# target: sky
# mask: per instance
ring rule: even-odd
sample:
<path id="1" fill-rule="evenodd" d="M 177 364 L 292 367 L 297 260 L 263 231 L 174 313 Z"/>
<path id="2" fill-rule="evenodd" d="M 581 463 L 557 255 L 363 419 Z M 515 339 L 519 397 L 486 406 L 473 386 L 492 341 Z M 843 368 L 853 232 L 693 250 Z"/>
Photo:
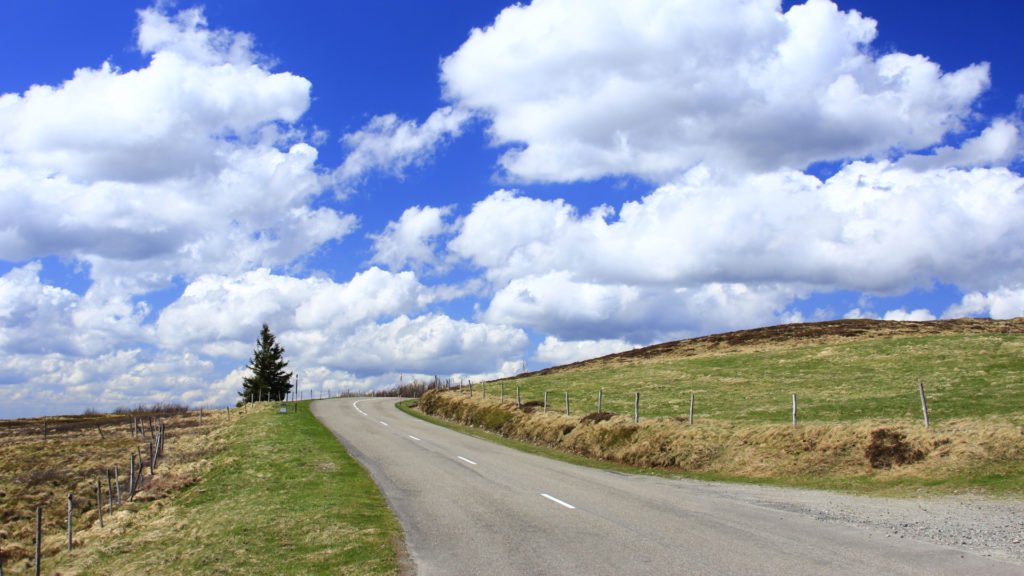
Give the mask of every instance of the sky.
<path id="1" fill-rule="evenodd" d="M 0 3 L 0 418 L 15 418 L 167 402 L 217 407 L 234 404 L 262 323 L 276 334 L 304 391 L 366 391 L 432 375 L 479 381 L 671 340 L 782 323 L 851 318 L 898 320 L 1024 316 L 1024 185 L 1022 149 L 1024 3 L 981 1 L 543 0 L 519 4 L 473 0 L 350 2 L 176 2 L 11 0 Z"/>

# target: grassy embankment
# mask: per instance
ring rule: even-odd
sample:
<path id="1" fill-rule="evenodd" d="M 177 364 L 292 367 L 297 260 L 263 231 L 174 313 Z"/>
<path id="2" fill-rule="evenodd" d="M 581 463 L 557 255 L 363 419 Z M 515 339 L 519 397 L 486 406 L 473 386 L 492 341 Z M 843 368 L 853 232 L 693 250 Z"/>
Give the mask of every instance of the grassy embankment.
<path id="1" fill-rule="evenodd" d="M 168 463 L 178 452 L 200 450 L 206 458 L 191 465 L 194 473 L 162 499 L 132 504 L 108 519 L 104 528 L 99 528 L 94 511 L 86 511 L 76 531 L 76 549 L 70 553 L 60 551 L 64 537 L 59 530 L 45 538 L 44 572 L 68 574 L 118 574 L 141 573 L 178 574 L 216 573 L 231 574 L 396 574 L 402 545 L 401 529 L 369 476 L 309 412 L 307 401 L 298 413 L 277 414 L 270 405 L 256 408 L 215 432 L 216 441 L 184 445 L 182 440 L 170 435 L 166 449 Z M 62 489 L 51 489 L 58 497 Z M 23 545 L 31 545 L 31 536 Z"/>
<path id="2" fill-rule="evenodd" d="M 477 384 L 473 397 L 455 392 L 428 397 L 419 407 L 434 415 L 559 451 L 645 469 L 657 469 L 699 477 L 893 494 L 968 490 L 996 494 L 1024 495 L 1024 322 L 964 321 L 941 323 L 843 322 L 748 331 L 668 344 L 487 384 L 486 402 Z M 932 427 L 923 429 L 917 383 L 925 383 Z M 603 410 L 619 415 L 603 421 L 594 418 L 598 389 L 603 390 Z M 632 423 L 634 391 L 641 394 L 641 423 Z M 798 427 L 790 425 L 792 392 L 798 397 Z M 695 394 L 694 425 L 688 425 L 690 394 Z M 517 409 L 513 401 L 517 385 L 525 408 Z M 570 416 L 565 416 L 565 391 L 570 395 Z M 548 413 L 539 405 L 548 390 Z M 506 403 L 497 402 L 503 384 Z"/>

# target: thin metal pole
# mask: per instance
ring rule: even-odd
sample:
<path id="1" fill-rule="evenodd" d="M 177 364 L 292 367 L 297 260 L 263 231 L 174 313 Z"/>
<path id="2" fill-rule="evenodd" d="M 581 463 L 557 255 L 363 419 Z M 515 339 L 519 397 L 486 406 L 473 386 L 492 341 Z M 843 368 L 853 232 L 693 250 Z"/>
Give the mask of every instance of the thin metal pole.
<path id="1" fill-rule="evenodd" d="M 794 392 L 792 395 L 792 426 L 795 427 L 797 426 L 797 397 Z"/>

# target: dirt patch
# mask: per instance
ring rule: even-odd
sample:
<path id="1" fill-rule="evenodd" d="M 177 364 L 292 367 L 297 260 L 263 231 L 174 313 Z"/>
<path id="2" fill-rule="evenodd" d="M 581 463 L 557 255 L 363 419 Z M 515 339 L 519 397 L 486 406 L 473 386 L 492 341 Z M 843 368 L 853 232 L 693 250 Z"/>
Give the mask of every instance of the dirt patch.
<path id="1" fill-rule="evenodd" d="M 586 415 L 581 418 L 581 423 L 586 424 L 590 424 L 607 421 L 613 418 L 616 414 L 609 412 L 595 412 Z"/>
<path id="2" fill-rule="evenodd" d="M 528 414 L 534 412 L 540 409 L 542 410 L 544 406 L 544 402 L 540 400 L 535 400 L 522 403 L 519 408 L 523 412 Z"/>
<path id="3" fill-rule="evenodd" d="M 870 463 L 872 468 L 879 469 L 887 469 L 920 461 L 925 457 L 924 451 L 913 447 L 906 441 L 906 435 L 899 431 L 887 428 L 879 428 L 872 432 L 869 444 L 865 447 L 865 456 Z"/>

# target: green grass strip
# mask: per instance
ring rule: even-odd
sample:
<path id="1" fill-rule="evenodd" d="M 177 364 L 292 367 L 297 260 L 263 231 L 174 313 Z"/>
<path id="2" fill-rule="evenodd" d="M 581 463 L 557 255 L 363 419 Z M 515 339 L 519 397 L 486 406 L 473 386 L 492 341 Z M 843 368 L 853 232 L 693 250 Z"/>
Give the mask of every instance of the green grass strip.
<path id="1" fill-rule="evenodd" d="M 309 402 L 303 402 L 298 413 L 279 414 L 268 410 L 246 416 L 232 428 L 229 448 L 218 454 L 204 480 L 171 500 L 160 512 L 147 519 L 144 512 L 118 536 L 107 536 L 98 545 L 80 551 L 88 556 L 73 558 L 72 566 L 84 574 L 313 574 L 398 574 L 398 558 L 403 546 L 401 527 L 367 472 L 349 456 L 340 443 L 309 413 Z"/>

